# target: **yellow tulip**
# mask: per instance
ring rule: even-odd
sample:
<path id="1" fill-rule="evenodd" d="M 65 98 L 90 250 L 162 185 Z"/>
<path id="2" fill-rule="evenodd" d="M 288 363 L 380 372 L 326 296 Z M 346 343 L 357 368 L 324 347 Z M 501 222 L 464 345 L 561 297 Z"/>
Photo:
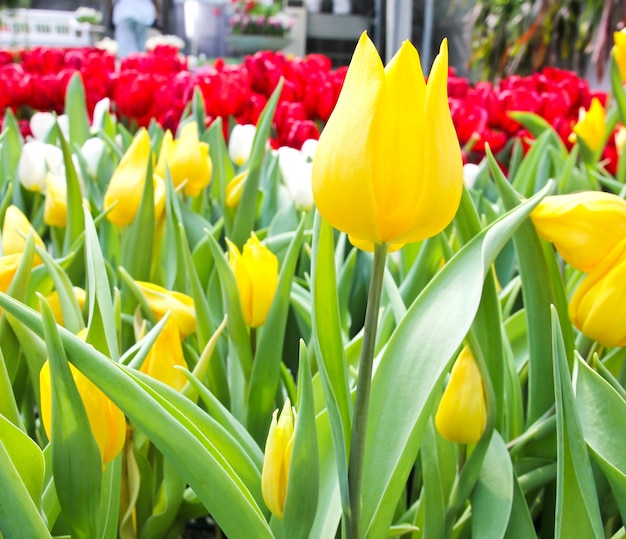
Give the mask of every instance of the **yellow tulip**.
<path id="1" fill-rule="evenodd" d="M 167 312 L 171 312 L 170 318 L 177 326 L 180 332 L 183 337 L 195 332 L 196 328 L 195 308 L 193 299 L 187 295 L 176 291 L 170 291 L 160 286 L 147 282 L 136 281 L 136 284 L 144 296 L 155 317 L 159 320 L 163 318 Z"/>
<path id="2" fill-rule="evenodd" d="M 93 435 L 100 450 L 103 464 L 110 462 L 120 453 L 124 445 L 126 434 L 126 422 L 123 412 L 92 382 L 70 363 L 70 370 L 86 411 Z M 40 373 L 40 398 L 41 404 L 40 409 L 42 422 L 48 438 L 50 438 L 52 418 L 51 405 L 52 393 L 49 361 L 45 361 Z M 85 330 L 78 336 L 87 334 Z"/>
<path id="3" fill-rule="evenodd" d="M 54 291 L 45 297 L 53 313 L 56 322 L 60 325 L 64 326 L 64 318 L 58 291 Z M 73 287 L 73 291 L 78 303 L 80 309 L 83 309 L 86 299 L 86 291 L 79 287 Z"/>
<path id="4" fill-rule="evenodd" d="M 36 244 L 45 249 L 45 245 L 28 219 L 16 205 L 10 205 L 6 211 L 2 231 L 2 251 L 4 255 L 23 253 L 26 244 L 26 240 L 29 234 L 32 233 Z M 39 257 L 35 254 L 35 264 L 41 263 Z"/>
<path id="5" fill-rule="evenodd" d="M 450 441 L 466 444 L 475 443 L 480 439 L 486 427 L 487 413 L 487 408 L 482 378 L 470 349 L 467 347 L 462 350 L 451 371 L 449 381 L 438 408 L 435 420 L 436 428 L 442 436 Z"/>
<path id="6" fill-rule="evenodd" d="M 626 81 L 626 28 L 624 28 L 618 32 L 614 32 L 614 43 L 613 52 L 615 61 L 618 67 L 619 71 L 622 81 Z"/>
<path id="7" fill-rule="evenodd" d="M 274 516 L 282 520 L 286 497 L 294 434 L 294 415 L 288 398 L 284 405 L 279 418 L 277 418 L 278 410 L 274 411 L 271 424 L 266 443 L 264 461 L 262 471 L 262 493 L 264 501 Z"/>
<path id="8" fill-rule="evenodd" d="M 247 179 L 249 171 L 246 169 L 238 174 L 230 181 L 226 187 L 225 196 L 225 203 L 228 208 L 236 208 L 239 204 L 243 193 L 243 189 L 245 185 L 245 180 Z"/>
<path id="9" fill-rule="evenodd" d="M 104 209 L 107 210 L 113 206 L 107 215 L 107 219 L 114 224 L 122 226 L 130 224 L 134 219 L 139 209 L 143 192 L 148 162 L 152 155 L 148 132 L 142 128 L 137 133 L 133 141 L 114 172 L 104 197 Z M 163 213 L 165 201 L 165 189 L 163 179 L 155 174 L 153 178 L 154 186 L 155 219 L 159 219 Z"/>
<path id="10" fill-rule="evenodd" d="M 46 187 L 47 185 L 44 207 L 44 221 L 48 226 L 65 227 L 67 220 L 67 187 L 65 177 L 49 173 L 46 178 Z"/>
<path id="11" fill-rule="evenodd" d="M 250 327 L 257 327 L 263 324 L 266 319 L 274 298 L 278 282 L 278 261 L 275 255 L 260 242 L 254 233 L 244 246 L 242 254 L 232 242 L 227 240 L 229 251 L 229 264 L 234 274 L 237 283 L 244 319 Z"/>
<path id="12" fill-rule="evenodd" d="M 18 269 L 22 258 L 22 253 L 15 253 L 13 254 L 5 255 L 0 257 L 0 291 L 5 293 L 7 292 Z"/>
<path id="13" fill-rule="evenodd" d="M 458 208 L 463 186 L 462 158 L 459 143 L 451 117 L 447 94 L 448 56 L 446 40 L 442 43 L 440 51 L 433 64 L 427 84 L 424 79 L 417 50 L 406 40 L 385 69 L 373 44 L 364 32 L 357 45 L 338 102 L 320 138 L 313 162 L 312 181 L 315 204 L 322 217 L 337 229 L 349 234 L 351 242 L 360 248 L 372 251 L 375 244 L 391 244 L 393 249 L 435 235 L 450 223 Z"/>
<path id="14" fill-rule="evenodd" d="M 171 132 L 167 131 L 164 137 L 155 173 L 161 177 L 165 177 L 166 166 L 169 168 L 174 186 L 177 187 L 185 181 L 184 194 L 190 196 L 196 196 L 211 182 L 212 162 L 209 156 L 209 144 L 199 141 L 197 123 L 191 122 L 182 127 L 179 140 L 173 140 Z"/>
<path id="15" fill-rule="evenodd" d="M 616 195 L 603 192 L 588 191 L 571 194 L 545 197 L 531 214 L 531 218 L 540 236 L 553 243 L 565 261 L 576 269 L 586 272 L 593 270 L 612 250 L 626 234 L 626 201 Z"/>
<path id="16" fill-rule="evenodd" d="M 603 147 L 606 128 L 606 114 L 602 105 L 598 99 L 594 97 L 591 102 L 590 108 L 586 111 L 581 109 L 578 122 L 574 125 L 572 136 L 569 141 L 574 142 L 578 138 L 582 140 L 590 150 L 594 152 L 598 151 Z"/>
<path id="17" fill-rule="evenodd" d="M 175 321 L 169 317 L 149 352 L 140 369 L 140 371 L 164 383 L 178 391 L 185 386 L 187 379 L 181 370 L 175 368 L 175 366 L 181 366 L 187 368 L 187 364 L 184 358 L 180 333 Z"/>
<path id="18" fill-rule="evenodd" d="M 605 346 L 626 346 L 626 240 L 622 240 L 611 252 L 580 284 L 574 293 L 569 304 L 569 315 L 572 322 L 583 334 Z"/>

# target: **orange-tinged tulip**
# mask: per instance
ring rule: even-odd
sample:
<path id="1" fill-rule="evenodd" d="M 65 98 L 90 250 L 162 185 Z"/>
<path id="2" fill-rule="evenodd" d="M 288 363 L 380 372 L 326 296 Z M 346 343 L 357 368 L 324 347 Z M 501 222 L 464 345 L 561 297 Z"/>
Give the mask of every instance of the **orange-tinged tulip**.
<path id="1" fill-rule="evenodd" d="M 619 71 L 622 81 L 626 81 L 626 28 L 624 28 L 618 32 L 614 32 L 614 43 L 613 52 L 615 61 L 618 67 Z"/>
<path id="2" fill-rule="evenodd" d="M 418 54 L 413 45 L 406 41 L 385 69 L 373 44 L 364 32 L 357 45 L 338 102 L 320 138 L 313 163 L 312 183 L 315 203 L 322 217 L 336 228 L 349 234 L 351 241 L 360 248 L 372 251 L 375 244 L 390 243 L 393 248 L 435 235 L 450 223 L 458 208 L 463 186 L 462 160 L 460 147 L 449 109 L 447 92 L 448 59 L 447 44 L 444 40 L 432 68 L 426 85 Z"/>
<path id="3" fill-rule="evenodd" d="M 126 422 L 123 412 L 92 382 L 70 363 L 70 370 L 86 411 L 93 435 L 100 450 L 103 464 L 110 462 L 120 453 L 124 445 L 126 434 Z M 52 393 L 49 361 L 45 361 L 40 373 L 40 383 L 41 417 L 46 434 L 50 439 L 51 433 L 52 413 L 51 409 Z M 86 334 L 86 330 L 81 334 Z"/>
<path id="4" fill-rule="evenodd" d="M 2 229 L 2 251 L 4 255 L 23 253 L 26 244 L 26 240 L 29 234 L 32 233 L 36 244 L 45 249 L 45 245 L 37 233 L 28 219 L 17 206 L 11 205 L 6 209 L 5 217 Z M 35 264 L 41 263 L 39 257 L 35 254 Z"/>
<path id="5" fill-rule="evenodd" d="M 578 122 L 573 126 L 573 138 L 569 141 L 574 141 L 579 138 L 585 143 L 590 150 L 594 152 L 598 151 L 603 147 L 606 129 L 606 114 L 602 105 L 598 99 L 594 97 L 591 102 L 590 108 L 587 111 L 581 110 Z"/>
<path id="6" fill-rule="evenodd" d="M 279 410 L 275 410 L 273 416 L 265 447 L 265 454 L 262 472 L 262 493 L 264 501 L 274 516 L 282 520 L 286 496 L 294 433 L 294 415 L 288 398 L 284 405 L 279 418 L 277 416 Z"/>
<path id="7" fill-rule="evenodd" d="M 173 140 L 171 132 L 167 131 L 164 137 L 155 173 L 164 179 L 167 166 L 170 172 L 174 186 L 177 187 L 185 182 L 184 193 L 189 196 L 196 196 L 211 182 L 212 162 L 209 156 L 209 147 L 207 143 L 199 141 L 197 123 L 191 122 L 182 127 L 179 140 Z"/>
<path id="8" fill-rule="evenodd" d="M 150 138 L 147 131 L 142 128 L 137 133 L 133 141 L 114 172 L 104 197 L 104 209 L 106 210 L 114 206 L 107 215 L 107 219 L 114 224 L 122 226 L 130 224 L 134 219 L 139 209 L 143 193 L 148 162 L 152 157 Z M 165 189 L 163 179 L 155 174 L 153 178 L 154 186 L 155 219 L 159 219 L 163 213 L 165 201 Z"/>
<path id="9" fill-rule="evenodd" d="M 55 320 L 59 325 L 64 325 L 64 318 L 58 291 L 54 291 L 45 297 L 51 309 Z M 80 309 L 83 309 L 86 299 L 86 291 L 79 287 L 73 287 L 73 291 L 78 303 Z"/>
<path id="10" fill-rule="evenodd" d="M 196 331 L 196 327 L 195 308 L 193 299 L 188 295 L 175 291 L 170 291 L 158 285 L 147 282 L 136 281 L 136 284 L 145 297 L 148 304 L 157 320 L 162 319 L 167 312 L 171 312 L 170 318 L 177 326 L 182 336 L 186 336 Z"/>
<path id="11" fill-rule="evenodd" d="M 572 322 L 583 334 L 605 346 L 626 346 L 626 240 L 622 240 L 611 252 L 580 284 L 574 293 L 569 304 L 569 315 Z"/>
<path id="12" fill-rule="evenodd" d="M 5 255 L 0 257 L 0 292 L 7 292 L 18 269 L 22 258 L 22 253 L 16 253 L 14 254 Z"/>
<path id="13" fill-rule="evenodd" d="M 565 261 L 573 267 L 584 272 L 592 271 L 626 235 L 626 201 L 616 195 L 597 191 L 587 191 L 578 193 L 545 197 L 531 214 L 531 218 L 540 236 L 553 243 Z"/>
<path id="14" fill-rule="evenodd" d="M 257 327 L 263 324 L 266 319 L 275 295 L 278 282 L 278 261 L 275 255 L 263 245 L 253 233 L 251 237 L 244 246 L 242 252 L 231 242 L 227 240 L 229 251 L 229 264 L 234 274 L 237 283 L 244 319 L 250 327 Z"/>
<path id="15" fill-rule="evenodd" d="M 437 411 L 435 420 L 436 428 L 443 437 L 451 441 L 458 443 L 468 444 L 477 442 L 485 431 L 487 416 L 487 408 L 482 378 L 470 349 L 467 347 L 462 350 L 451 371 L 450 377 Z"/>
<path id="16" fill-rule="evenodd" d="M 175 321 L 169 317 L 149 352 L 140 369 L 140 371 L 166 384 L 174 389 L 179 391 L 185 386 L 187 379 L 181 370 L 175 368 L 175 366 L 181 366 L 187 368 L 187 364 L 184 358 L 180 333 Z"/>

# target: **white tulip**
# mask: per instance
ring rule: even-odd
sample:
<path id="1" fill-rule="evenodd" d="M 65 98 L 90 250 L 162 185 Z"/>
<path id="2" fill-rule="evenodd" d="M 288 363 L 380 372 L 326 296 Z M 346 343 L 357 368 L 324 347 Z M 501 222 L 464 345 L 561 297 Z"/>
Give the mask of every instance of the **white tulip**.
<path id="1" fill-rule="evenodd" d="M 463 177 L 466 188 L 471 189 L 474 185 L 480 171 L 480 167 L 477 165 L 472 163 L 468 163 L 463 166 Z"/>
<path id="2" fill-rule="evenodd" d="M 311 178 L 312 170 L 312 162 L 307 155 L 300 151 L 289 147 L 282 147 L 277 150 L 280 170 L 287 189 L 294 201 L 296 209 L 308 211 L 313 205 L 313 198 Z"/>
<path id="3" fill-rule="evenodd" d="M 87 169 L 90 175 L 94 177 L 96 176 L 100 160 L 104 152 L 105 144 L 103 140 L 97 137 L 86 140 L 81 149 L 82 155 L 87 165 Z"/>
<path id="4" fill-rule="evenodd" d="M 22 150 L 18 164 L 18 178 L 23 187 L 28 190 L 42 193 L 46 193 L 46 176 L 48 172 L 58 173 L 63 168 L 63 156 L 62 151 L 58 147 L 36 140 L 30 140 L 24 144 Z"/>
<path id="5" fill-rule="evenodd" d="M 110 98 L 106 97 L 96 103 L 94 108 L 91 129 L 91 133 L 97 133 L 103 126 L 104 119 L 105 113 L 109 112 L 110 108 Z"/>
<path id="6" fill-rule="evenodd" d="M 56 120 L 55 115 L 49 112 L 35 112 L 32 116 L 29 123 L 30 124 L 30 128 L 34 138 L 39 141 L 44 141 L 54 126 Z"/>
<path id="7" fill-rule="evenodd" d="M 250 156 L 253 142 L 256 131 L 256 126 L 251 124 L 238 124 L 233 127 L 228 144 L 228 151 L 230 159 L 239 167 L 246 163 Z"/>
<path id="8" fill-rule="evenodd" d="M 57 117 L 57 123 L 60 130 L 65 140 L 69 142 L 70 133 L 69 118 L 66 114 L 62 114 Z"/>

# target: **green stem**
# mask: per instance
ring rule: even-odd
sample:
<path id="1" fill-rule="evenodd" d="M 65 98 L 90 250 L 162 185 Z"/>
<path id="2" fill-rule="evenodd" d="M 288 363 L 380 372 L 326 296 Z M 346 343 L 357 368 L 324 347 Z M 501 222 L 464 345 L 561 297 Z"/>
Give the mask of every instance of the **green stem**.
<path id="1" fill-rule="evenodd" d="M 352 437 L 351 442 L 348 475 L 348 484 L 350 499 L 350 514 L 346 529 L 348 539 L 359 539 L 360 535 L 361 493 L 362 488 L 365 445 L 375 345 L 385 266 L 388 247 L 387 244 L 375 244 L 372 272 L 365 318 L 363 340 L 358 376 L 354 411 L 352 425 Z"/>

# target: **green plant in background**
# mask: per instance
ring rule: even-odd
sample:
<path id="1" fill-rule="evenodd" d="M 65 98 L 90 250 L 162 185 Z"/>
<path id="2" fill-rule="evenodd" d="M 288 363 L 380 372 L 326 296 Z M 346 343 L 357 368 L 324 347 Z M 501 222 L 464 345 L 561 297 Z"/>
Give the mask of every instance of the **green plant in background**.
<path id="1" fill-rule="evenodd" d="M 472 41 L 470 63 L 481 80 L 492 80 L 512 74 L 530 74 L 548 65 L 557 66 L 583 73 L 588 65 L 596 66 L 600 76 L 613 44 L 612 34 L 626 23 L 622 0 L 476 0 L 471 14 L 472 26 Z"/>

